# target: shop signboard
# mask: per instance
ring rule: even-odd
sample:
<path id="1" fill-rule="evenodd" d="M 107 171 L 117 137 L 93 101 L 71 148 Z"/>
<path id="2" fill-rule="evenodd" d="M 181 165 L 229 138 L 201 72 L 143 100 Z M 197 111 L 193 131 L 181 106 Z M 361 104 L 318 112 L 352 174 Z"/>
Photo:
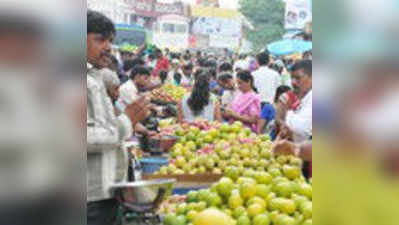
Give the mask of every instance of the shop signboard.
<path id="1" fill-rule="evenodd" d="M 132 6 L 132 7 L 135 12 L 136 15 L 146 17 L 156 17 L 169 14 L 184 15 L 184 5 L 182 2 L 170 3 L 165 3 L 159 2 L 156 0 L 131 0 L 127 2 Z"/>

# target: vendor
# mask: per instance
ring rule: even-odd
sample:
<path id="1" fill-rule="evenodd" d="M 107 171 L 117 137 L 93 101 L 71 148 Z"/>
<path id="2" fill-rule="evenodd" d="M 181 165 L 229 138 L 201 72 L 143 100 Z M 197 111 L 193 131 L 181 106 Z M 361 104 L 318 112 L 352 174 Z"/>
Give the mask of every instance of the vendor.
<path id="1" fill-rule="evenodd" d="M 128 81 L 120 87 L 120 97 L 118 101 L 122 104 L 125 103 L 129 103 L 133 101 L 139 97 L 139 90 L 145 89 L 146 86 L 150 77 L 150 72 L 147 68 L 140 66 L 138 67 L 132 68 L 131 72 L 130 73 L 129 81 Z"/>
<path id="2" fill-rule="evenodd" d="M 179 104 L 178 107 L 178 121 L 181 122 L 185 121 L 188 122 L 194 122 L 195 120 L 200 118 L 209 121 L 221 121 L 221 116 L 219 103 L 216 98 L 212 98 L 210 90 L 210 80 L 209 76 L 205 74 L 200 74 L 198 77 L 194 85 L 194 87 L 190 95 L 185 96 Z"/>
<path id="3" fill-rule="evenodd" d="M 231 108 L 226 109 L 223 116 L 231 122 L 238 121 L 242 122 L 254 132 L 257 132 L 257 123 L 261 110 L 261 105 L 260 98 L 254 85 L 254 79 L 250 72 L 246 70 L 237 73 L 237 78 L 238 88 L 240 92 L 235 98 L 232 103 Z"/>
<path id="4" fill-rule="evenodd" d="M 87 15 L 87 128 L 87 170 L 86 174 L 87 178 L 87 225 L 105 225 L 114 224 L 118 210 L 118 203 L 111 194 L 109 188 L 113 184 L 125 181 L 128 165 L 125 153 L 121 148 L 123 141 L 130 137 L 134 126 L 148 115 L 148 104 L 144 98 L 137 99 L 127 106 L 118 117 L 115 114 L 112 105 L 111 99 L 107 96 L 101 72 L 102 69 L 108 66 L 110 61 L 111 47 L 116 31 L 112 21 L 100 13 L 94 11 L 88 10 Z"/>

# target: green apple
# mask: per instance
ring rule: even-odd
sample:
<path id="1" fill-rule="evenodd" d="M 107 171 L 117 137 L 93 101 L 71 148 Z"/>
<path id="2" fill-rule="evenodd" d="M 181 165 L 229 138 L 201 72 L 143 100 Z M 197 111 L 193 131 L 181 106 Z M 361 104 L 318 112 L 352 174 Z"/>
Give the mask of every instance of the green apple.
<path id="1" fill-rule="evenodd" d="M 251 219 L 246 215 L 241 215 L 237 220 L 237 225 L 251 225 Z"/>
<path id="2" fill-rule="evenodd" d="M 244 203 L 244 201 L 239 193 L 240 192 L 236 192 L 232 191 L 232 193 L 230 197 L 229 196 L 228 204 L 230 209 L 234 210 L 239 207 L 242 207 Z"/>
<path id="3" fill-rule="evenodd" d="M 296 211 L 296 205 L 294 201 L 289 199 L 284 199 L 283 205 L 282 203 L 280 210 L 282 211 L 280 212 L 282 212 L 289 215 L 294 214 Z"/>
<path id="4" fill-rule="evenodd" d="M 260 214 L 254 217 L 252 225 L 253 224 L 254 225 L 270 225 L 271 222 L 269 217 L 268 214 L 264 213 L 262 214 Z"/>
<path id="5" fill-rule="evenodd" d="M 230 196 L 231 193 L 233 189 L 234 185 L 232 178 L 224 177 L 218 182 L 217 186 L 217 190 L 220 195 L 226 197 Z"/>
<path id="6" fill-rule="evenodd" d="M 258 204 L 262 206 L 264 208 L 268 207 L 267 206 L 267 202 L 262 198 L 257 196 L 255 196 L 251 198 L 247 201 L 247 206 L 251 206 L 253 204 Z"/>
<path id="7" fill-rule="evenodd" d="M 234 209 L 233 213 L 233 217 L 237 219 L 243 215 L 247 215 L 247 213 L 246 208 L 245 208 L 242 206 L 239 207 L 235 209 Z"/>
<path id="8" fill-rule="evenodd" d="M 261 214 L 265 212 L 265 208 L 260 205 L 261 204 L 256 203 L 251 205 L 247 208 L 247 211 L 248 215 L 252 218 L 256 217 L 256 216 Z"/>
<path id="9" fill-rule="evenodd" d="M 309 198 L 310 199 L 312 199 L 312 187 L 311 185 L 306 183 L 302 183 L 301 185 L 300 183 L 299 190 L 299 194 L 300 194 Z"/>
<path id="10" fill-rule="evenodd" d="M 191 203 L 193 202 L 197 202 L 198 200 L 198 192 L 196 191 L 190 191 L 189 193 L 188 191 L 187 198 L 187 202 Z"/>
<path id="11" fill-rule="evenodd" d="M 283 168 L 283 172 L 286 177 L 292 180 L 294 180 L 300 177 L 301 173 L 301 172 L 300 168 L 293 166 L 288 165 L 284 165 Z"/>
<path id="12" fill-rule="evenodd" d="M 267 198 L 267 197 L 271 191 L 271 186 L 263 184 L 257 184 L 256 187 L 256 195 L 265 199 Z"/>
<path id="13" fill-rule="evenodd" d="M 275 187 L 276 193 L 280 196 L 288 198 L 292 195 L 294 191 L 291 182 L 279 182 Z"/>
<path id="14" fill-rule="evenodd" d="M 240 185 L 240 192 L 241 196 L 245 199 L 249 199 L 255 196 L 256 194 L 257 188 L 256 190 L 256 185 L 250 182 L 245 182 Z"/>

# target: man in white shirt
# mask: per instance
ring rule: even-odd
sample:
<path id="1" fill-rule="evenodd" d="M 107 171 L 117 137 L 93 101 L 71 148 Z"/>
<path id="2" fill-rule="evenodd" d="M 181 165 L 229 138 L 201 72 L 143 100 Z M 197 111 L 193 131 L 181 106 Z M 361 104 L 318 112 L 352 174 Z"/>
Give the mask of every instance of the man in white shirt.
<path id="1" fill-rule="evenodd" d="M 281 79 L 279 74 L 273 70 L 272 70 L 268 67 L 269 61 L 270 59 L 268 54 L 266 53 L 259 53 L 261 54 L 257 55 L 257 60 L 260 67 L 257 71 L 253 72 L 254 82 L 254 84 L 258 91 L 260 95 L 262 104 L 262 108 L 265 104 L 269 103 L 272 104 L 274 101 L 275 94 L 277 89 L 281 84 Z"/>
<path id="2" fill-rule="evenodd" d="M 116 105 L 118 110 L 122 110 L 126 104 L 131 104 L 129 103 L 135 101 L 141 97 L 145 96 L 147 94 L 140 94 L 140 90 L 145 90 L 149 80 L 151 73 L 147 68 L 139 66 L 132 69 L 129 81 L 128 81 L 120 87 L 120 96 L 118 100 Z M 152 135 L 155 133 L 150 131 L 141 123 L 137 123 L 134 129 L 135 132 L 144 135 Z M 153 109 L 152 105 L 148 106 Z"/>
<path id="3" fill-rule="evenodd" d="M 116 33 L 114 25 L 110 20 L 100 13 L 88 10 L 87 15 L 87 124 L 86 128 L 87 136 L 87 160 L 86 164 L 87 170 L 86 174 L 87 184 L 87 225 L 106 225 L 113 224 L 117 215 L 118 209 L 117 200 L 110 193 L 109 188 L 112 184 L 125 181 L 128 165 L 125 151 L 121 147 L 125 139 L 132 135 L 133 128 L 138 122 L 143 120 L 148 114 L 148 104 L 144 98 L 139 99 L 126 107 L 119 116 L 116 116 L 110 99 L 107 94 L 101 70 L 109 65 L 111 52 L 111 45 Z"/>
<path id="4" fill-rule="evenodd" d="M 285 125 L 283 122 L 283 128 L 292 132 L 294 141 L 297 142 L 301 142 L 312 138 L 312 61 L 308 60 L 303 60 L 298 62 L 293 66 L 291 76 L 292 74 L 292 84 L 295 92 L 301 101 L 299 108 L 295 111 L 288 111 L 289 106 L 279 101 L 279 111 L 277 114 L 277 120 L 285 121 Z"/>
<path id="5" fill-rule="evenodd" d="M 129 104 L 134 101 L 140 97 L 139 92 L 139 90 L 144 89 L 145 89 L 146 86 L 150 77 L 150 71 L 144 67 L 138 66 L 140 67 L 137 67 L 133 68 L 130 74 L 130 79 L 120 87 L 119 92 L 120 90 L 120 96 L 117 102 L 117 107 L 123 110 L 124 106 Z"/>

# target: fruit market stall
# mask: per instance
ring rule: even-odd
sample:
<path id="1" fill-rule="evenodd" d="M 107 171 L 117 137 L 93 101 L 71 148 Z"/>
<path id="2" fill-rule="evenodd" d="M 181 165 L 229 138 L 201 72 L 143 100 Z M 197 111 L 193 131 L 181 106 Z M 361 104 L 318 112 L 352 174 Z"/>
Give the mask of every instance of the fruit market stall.
<path id="1" fill-rule="evenodd" d="M 302 160 L 293 156 L 275 156 L 272 151 L 272 143 L 268 136 L 255 134 L 238 122 L 229 125 L 201 120 L 190 123 L 177 124 L 174 120 L 163 120 L 159 127 L 163 135 L 173 135 L 177 137 L 176 143 L 163 155 L 164 162 L 149 173 L 143 174 L 142 180 L 167 179 L 172 179 L 176 180 L 174 195 L 162 204 L 159 212 L 163 220 L 163 225 L 177 225 L 181 224 L 204 225 L 224 224 L 229 225 L 312 225 L 312 182 L 305 179 L 302 173 Z"/>
<path id="2" fill-rule="evenodd" d="M 272 152 L 272 144 L 268 137 L 256 135 L 239 123 L 235 123 L 231 125 L 215 123 L 204 121 L 196 121 L 195 123 L 169 124 L 164 126 L 172 131 L 180 138 L 169 151 L 169 164 L 163 166 L 154 174 L 150 174 L 143 177 L 144 179 L 163 178 L 175 178 L 177 182 L 175 188 L 189 187 L 184 184 L 191 185 L 192 190 L 186 194 L 173 196 L 171 201 L 166 201 L 159 212 L 163 217 L 163 225 L 191 224 L 196 225 L 234 224 L 241 225 L 312 225 L 312 181 L 307 181 L 301 173 L 302 160 L 293 156 L 275 156 Z M 201 182 L 206 185 L 199 189 Z M 193 184 L 198 181 L 197 186 Z"/>

